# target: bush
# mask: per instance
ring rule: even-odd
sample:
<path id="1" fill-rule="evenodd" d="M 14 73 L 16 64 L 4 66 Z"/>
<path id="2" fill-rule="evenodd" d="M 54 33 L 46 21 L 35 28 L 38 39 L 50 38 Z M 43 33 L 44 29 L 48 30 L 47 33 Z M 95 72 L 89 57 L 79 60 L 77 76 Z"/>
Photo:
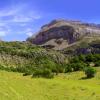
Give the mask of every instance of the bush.
<path id="1" fill-rule="evenodd" d="M 79 59 L 80 61 L 85 62 L 86 60 L 85 55 L 81 55 L 83 54 L 79 55 Z"/>
<path id="2" fill-rule="evenodd" d="M 79 57 L 77 56 L 75 56 L 71 59 L 70 63 L 79 63 L 80 61 Z"/>
<path id="3" fill-rule="evenodd" d="M 51 71 L 50 69 L 38 69 L 33 73 L 33 77 L 39 77 L 52 78 L 54 77 L 54 75 Z"/>
<path id="4" fill-rule="evenodd" d="M 43 77 L 49 78 L 53 78 L 54 77 L 53 74 L 50 69 L 44 69 L 43 72 Z"/>
<path id="5" fill-rule="evenodd" d="M 59 70 L 57 68 L 53 68 L 52 71 L 54 73 L 57 75 L 59 74 Z"/>
<path id="6" fill-rule="evenodd" d="M 95 60 L 95 58 L 93 54 L 90 54 L 86 55 L 86 61 L 89 62 L 94 62 Z"/>
<path id="7" fill-rule="evenodd" d="M 72 66 L 69 64 L 68 63 L 65 69 L 65 73 L 70 72 L 74 71 L 73 70 Z"/>
<path id="8" fill-rule="evenodd" d="M 71 63 L 67 64 L 66 68 L 65 69 L 65 73 L 70 72 L 83 70 L 84 67 L 87 66 L 85 63 L 81 62 L 79 63 Z"/>
<path id="9" fill-rule="evenodd" d="M 73 71 L 79 71 L 83 69 L 84 67 L 84 63 L 72 63 L 71 66 L 73 69 Z"/>
<path id="10" fill-rule="evenodd" d="M 0 69 L 3 70 L 5 70 L 5 67 L 1 65 L 0 64 Z"/>
<path id="11" fill-rule="evenodd" d="M 95 61 L 95 66 L 98 67 L 100 67 L 100 60 L 96 62 Z"/>
<path id="12" fill-rule="evenodd" d="M 85 70 L 84 70 L 87 77 L 87 78 L 91 78 L 95 76 L 96 72 L 96 70 L 94 68 L 90 67 L 86 67 Z"/>

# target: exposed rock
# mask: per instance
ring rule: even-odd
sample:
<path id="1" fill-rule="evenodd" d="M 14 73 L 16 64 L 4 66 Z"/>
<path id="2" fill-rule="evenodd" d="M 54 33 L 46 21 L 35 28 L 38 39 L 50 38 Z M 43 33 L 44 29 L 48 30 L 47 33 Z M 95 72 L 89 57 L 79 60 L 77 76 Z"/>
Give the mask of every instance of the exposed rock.
<path id="1" fill-rule="evenodd" d="M 52 22 L 41 27 L 41 29 L 36 36 L 37 37 L 32 38 L 32 37 L 28 39 L 30 42 L 30 39 L 32 43 L 35 44 L 40 45 L 45 47 L 48 46 L 50 47 L 51 44 L 51 47 L 57 50 L 59 50 L 63 49 L 76 42 L 84 38 L 85 37 L 91 37 L 98 36 L 96 37 L 100 36 L 100 29 L 99 25 L 92 24 L 86 23 L 84 23 L 80 21 L 64 20 L 53 20 Z"/>

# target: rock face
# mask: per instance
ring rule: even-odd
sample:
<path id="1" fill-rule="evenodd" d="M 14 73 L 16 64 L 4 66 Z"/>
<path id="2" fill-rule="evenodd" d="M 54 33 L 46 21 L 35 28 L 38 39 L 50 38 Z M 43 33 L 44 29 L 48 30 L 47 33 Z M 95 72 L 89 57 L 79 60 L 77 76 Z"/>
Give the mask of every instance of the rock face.
<path id="1" fill-rule="evenodd" d="M 48 24 L 45 25 L 41 27 L 41 29 L 36 36 L 37 37 L 32 38 L 32 37 L 28 39 L 30 42 L 30 39 L 32 43 L 35 44 L 47 47 L 53 48 L 57 50 L 65 48 L 74 43 L 84 38 L 85 37 L 93 37 L 97 36 L 96 37 L 100 36 L 100 29 L 99 25 L 84 23 L 80 21 L 64 20 L 54 20 Z"/>

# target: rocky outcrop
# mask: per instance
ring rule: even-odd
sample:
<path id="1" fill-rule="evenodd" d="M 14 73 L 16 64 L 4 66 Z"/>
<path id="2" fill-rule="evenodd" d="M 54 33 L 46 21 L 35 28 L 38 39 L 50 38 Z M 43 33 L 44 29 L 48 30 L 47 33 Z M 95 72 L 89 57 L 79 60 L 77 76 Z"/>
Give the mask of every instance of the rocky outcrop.
<path id="1" fill-rule="evenodd" d="M 99 25 L 84 23 L 80 21 L 64 20 L 53 20 L 52 22 L 41 27 L 41 29 L 38 33 L 34 38 L 32 37 L 27 39 L 28 41 L 32 40 L 30 41 L 34 44 L 40 45 L 44 47 L 48 46 L 58 50 L 61 49 L 63 49 L 72 44 L 84 38 L 85 37 L 91 37 L 98 36 L 96 37 L 100 36 L 100 29 Z"/>

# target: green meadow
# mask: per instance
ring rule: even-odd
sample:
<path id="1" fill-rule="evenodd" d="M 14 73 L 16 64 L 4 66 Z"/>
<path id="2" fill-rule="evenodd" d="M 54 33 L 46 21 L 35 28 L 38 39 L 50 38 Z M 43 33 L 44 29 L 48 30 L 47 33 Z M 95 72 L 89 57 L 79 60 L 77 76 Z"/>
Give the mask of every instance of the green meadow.
<path id="1" fill-rule="evenodd" d="M 84 78 L 85 76 L 86 75 L 82 72 L 75 72 L 64 74 L 60 74 L 54 78 L 53 79 L 37 78 L 31 78 L 31 76 L 23 76 L 23 75 L 19 73 L 11 72 L 1 71 L 0 69 L 0 100 L 100 100 L 100 68 L 97 68 L 97 73 L 95 77 L 90 79 L 86 79 L 82 79 L 82 77 Z"/>

